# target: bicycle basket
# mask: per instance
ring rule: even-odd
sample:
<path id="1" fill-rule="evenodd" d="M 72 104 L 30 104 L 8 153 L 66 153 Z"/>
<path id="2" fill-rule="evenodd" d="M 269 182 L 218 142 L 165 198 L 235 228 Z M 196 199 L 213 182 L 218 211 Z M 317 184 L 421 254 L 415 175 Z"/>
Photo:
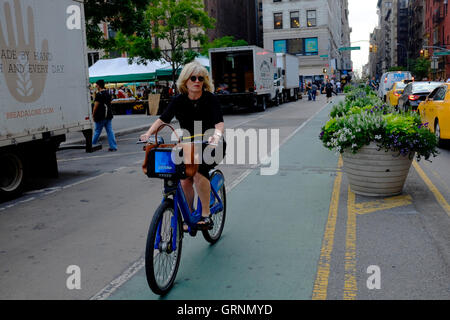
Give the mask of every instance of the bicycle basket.
<path id="1" fill-rule="evenodd" d="M 193 177 L 198 170 L 199 165 L 194 162 L 194 144 L 189 144 L 181 143 L 181 140 L 176 133 L 174 129 L 170 125 L 164 124 L 157 131 L 155 135 L 155 143 L 149 143 L 143 148 L 146 153 L 144 162 L 142 166 L 143 171 L 149 178 L 174 179 L 185 179 L 188 177 Z M 158 132 L 167 125 L 178 137 L 178 144 L 158 144 Z M 179 154 L 183 159 L 181 164 L 175 164 L 172 159 L 172 152 L 180 152 Z"/>
<path id="2" fill-rule="evenodd" d="M 166 148 L 159 147 L 151 149 L 148 155 L 147 170 L 147 176 L 151 178 L 172 179 L 186 179 L 186 170 L 184 164 L 175 164 L 172 157 L 173 148 Z"/>

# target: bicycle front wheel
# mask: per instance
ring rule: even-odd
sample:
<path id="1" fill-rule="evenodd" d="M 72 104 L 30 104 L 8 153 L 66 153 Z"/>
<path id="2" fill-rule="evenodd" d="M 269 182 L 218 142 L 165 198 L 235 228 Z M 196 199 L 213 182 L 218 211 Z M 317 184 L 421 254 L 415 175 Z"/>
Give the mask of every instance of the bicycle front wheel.
<path id="1" fill-rule="evenodd" d="M 150 226 L 147 239 L 145 258 L 145 266 L 148 285 L 155 294 L 164 295 L 168 293 L 173 286 L 177 273 L 180 261 L 182 249 L 182 237 L 183 237 L 181 216 L 179 213 L 177 221 L 174 221 L 174 204 L 173 200 L 169 199 L 163 202 L 155 213 Z"/>
<path id="2" fill-rule="evenodd" d="M 219 241 L 224 227 L 226 215 L 226 196 L 225 181 L 217 192 L 220 199 L 223 204 L 223 210 L 213 215 L 212 218 L 214 224 L 212 230 L 202 230 L 203 235 L 206 241 L 212 244 L 214 244 Z M 211 180 L 213 180 L 215 175 L 220 175 L 224 182 L 224 176 L 222 172 L 217 170 L 211 175 Z M 216 198 L 214 205 L 216 204 L 218 200 Z"/>

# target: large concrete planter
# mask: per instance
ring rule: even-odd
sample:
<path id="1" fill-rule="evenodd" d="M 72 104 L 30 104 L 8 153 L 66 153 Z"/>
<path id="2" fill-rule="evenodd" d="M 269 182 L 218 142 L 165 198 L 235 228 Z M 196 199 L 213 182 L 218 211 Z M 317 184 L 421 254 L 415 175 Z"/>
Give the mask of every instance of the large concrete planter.
<path id="1" fill-rule="evenodd" d="M 387 197 L 401 194 L 412 163 L 412 157 L 404 156 L 399 156 L 397 152 L 385 152 L 385 150 L 379 150 L 375 143 L 371 143 L 369 146 L 365 146 L 355 154 L 348 152 L 343 153 L 344 171 L 348 178 L 351 190 L 355 193 L 361 195 L 375 197 L 382 196 Z"/>

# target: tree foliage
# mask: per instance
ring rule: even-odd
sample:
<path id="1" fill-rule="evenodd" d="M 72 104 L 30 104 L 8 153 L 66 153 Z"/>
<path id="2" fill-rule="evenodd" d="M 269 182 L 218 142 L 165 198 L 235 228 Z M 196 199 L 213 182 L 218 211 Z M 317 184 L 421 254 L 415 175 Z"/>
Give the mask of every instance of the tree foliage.
<path id="1" fill-rule="evenodd" d="M 208 53 L 209 49 L 216 48 L 231 47 L 242 46 L 246 46 L 248 45 L 247 41 L 241 39 L 237 40 L 235 40 L 233 36 L 223 36 L 225 37 L 215 39 L 211 42 L 204 43 L 201 50 L 201 54 L 208 57 Z"/>
<path id="2" fill-rule="evenodd" d="M 428 77 L 431 67 L 431 61 L 425 58 L 417 58 L 419 59 L 410 60 L 410 61 L 409 65 L 412 72 L 417 79 L 417 80 L 421 80 Z"/>
<path id="3" fill-rule="evenodd" d="M 127 53 L 130 60 L 135 58 L 138 63 L 144 63 L 148 60 L 158 60 L 163 58 L 172 65 L 172 80 L 175 81 L 177 72 L 181 66 L 193 60 L 198 54 L 186 45 L 194 41 L 202 43 L 207 42 L 206 30 L 214 27 L 215 22 L 204 10 L 203 0 L 148 0 L 136 1 L 126 0 L 122 1 L 112 1 L 113 8 L 106 12 L 102 20 L 101 15 L 102 10 L 89 7 L 89 16 L 92 27 L 90 46 L 96 48 L 100 47 L 109 50 L 116 50 Z M 103 20 L 108 21 L 117 32 L 116 38 L 108 40 L 103 40 L 98 37 L 98 32 L 93 25 Z M 155 46 L 153 40 L 158 38 L 159 46 Z M 102 2 L 98 0 L 87 0 L 93 2 Z M 121 2 L 120 6 L 116 5 Z"/>
<path id="4" fill-rule="evenodd" d="M 403 71 L 408 71 L 410 70 L 406 70 L 406 68 L 402 66 L 395 66 L 390 68 L 389 68 L 388 72 Z"/>
<path id="5" fill-rule="evenodd" d="M 116 44 L 115 39 L 104 39 L 103 32 L 98 25 L 102 22 L 108 22 L 113 30 L 119 30 L 125 35 L 129 36 L 135 34 L 138 36 L 143 36 L 149 33 L 149 28 L 142 23 L 149 0 L 85 0 L 84 4 L 86 23 L 87 43 L 89 47 L 96 49 L 115 50 Z"/>

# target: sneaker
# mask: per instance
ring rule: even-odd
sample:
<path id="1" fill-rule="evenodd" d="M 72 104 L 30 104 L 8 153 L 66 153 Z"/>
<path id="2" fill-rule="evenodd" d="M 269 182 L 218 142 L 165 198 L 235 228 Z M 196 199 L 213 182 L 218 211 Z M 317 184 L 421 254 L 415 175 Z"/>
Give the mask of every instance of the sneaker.
<path id="1" fill-rule="evenodd" d="M 116 149 L 109 148 L 108 151 L 111 152 L 115 152 L 118 150 Z"/>

